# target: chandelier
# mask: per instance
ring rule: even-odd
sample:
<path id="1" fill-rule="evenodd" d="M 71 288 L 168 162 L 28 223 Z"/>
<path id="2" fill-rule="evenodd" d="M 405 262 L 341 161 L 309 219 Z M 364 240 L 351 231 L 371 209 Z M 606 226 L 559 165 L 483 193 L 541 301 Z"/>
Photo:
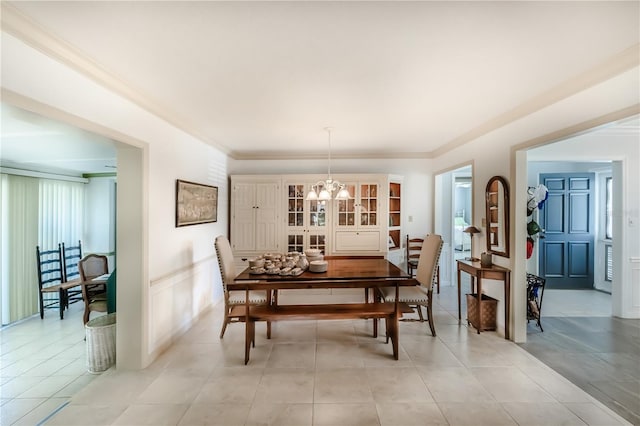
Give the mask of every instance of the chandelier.
<path id="1" fill-rule="evenodd" d="M 331 200 L 333 198 L 337 200 L 346 200 L 351 198 L 346 186 L 340 182 L 332 179 L 331 172 L 331 127 L 326 127 L 325 129 L 328 134 L 328 142 L 329 146 L 328 155 L 328 168 L 327 179 L 323 181 L 319 181 L 311 187 L 311 189 L 307 195 L 306 200 L 314 201 L 318 200 L 323 201 Z M 335 191 L 336 193 L 335 197 L 332 196 Z"/>

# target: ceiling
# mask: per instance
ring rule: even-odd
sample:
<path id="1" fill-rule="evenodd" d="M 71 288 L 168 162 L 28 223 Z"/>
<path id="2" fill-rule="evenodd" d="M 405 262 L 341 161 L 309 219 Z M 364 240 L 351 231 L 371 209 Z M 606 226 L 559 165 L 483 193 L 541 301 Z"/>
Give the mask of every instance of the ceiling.
<path id="1" fill-rule="evenodd" d="M 116 168 L 116 154 L 113 141 L 103 137 L 10 105 L 2 103 L 0 111 L 1 133 L 0 153 L 3 167 L 13 167 L 22 169 L 67 174 L 71 171 L 75 174 L 94 173 L 113 173 Z"/>
<path id="2" fill-rule="evenodd" d="M 159 116 L 235 158 L 308 158 L 327 154 L 328 140 L 324 127 L 332 126 L 332 152 L 336 157 L 367 158 L 402 158 L 431 157 L 467 141 L 481 130 L 485 133 L 539 110 L 558 100 L 549 94 L 562 92 L 578 78 L 640 42 L 639 2 L 177 2 L 4 2 L 2 14 L 26 17 L 28 22 L 78 58 L 84 58 L 127 90 L 122 93 Z M 5 137 L 3 104 L 3 159 L 8 143 L 28 131 L 18 126 L 10 128 L 11 138 Z"/>

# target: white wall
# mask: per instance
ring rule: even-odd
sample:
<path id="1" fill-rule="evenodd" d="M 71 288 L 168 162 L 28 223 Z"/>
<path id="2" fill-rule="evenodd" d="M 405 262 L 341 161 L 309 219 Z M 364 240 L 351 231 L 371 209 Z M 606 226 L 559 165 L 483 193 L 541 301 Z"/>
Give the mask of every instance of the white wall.
<path id="1" fill-rule="evenodd" d="M 221 298 L 221 288 L 213 243 L 215 236 L 227 233 L 228 220 L 226 207 L 228 197 L 226 155 L 167 123 L 68 67 L 53 60 L 6 33 L 2 33 L 2 85 L 4 101 L 112 138 L 118 147 L 118 228 L 117 254 L 118 258 L 118 323 L 117 328 L 118 368 L 140 368 L 146 366 L 181 333 L 190 327 L 204 311 Z M 175 182 L 177 178 L 219 186 L 219 217 L 217 223 L 175 229 Z M 120 216 L 120 210 L 138 219 L 128 221 Z M 133 160 L 126 163 L 127 151 L 135 152 Z M 140 188 L 135 191 L 126 191 L 132 187 Z M 129 247 L 140 248 L 130 252 Z M 137 168 L 139 173 L 130 172 Z"/>
<path id="2" fill-rule="evenodd" d="M 94 177 L 89 179 L 85 187 L 85 207 L 83 236 L 82 241 L 83 255 L 91 253 L 105 254 L 108 258 L 109 271 L 113 271 L 115 264 L 115 216 L 116 210 L 115 177 Z"/>

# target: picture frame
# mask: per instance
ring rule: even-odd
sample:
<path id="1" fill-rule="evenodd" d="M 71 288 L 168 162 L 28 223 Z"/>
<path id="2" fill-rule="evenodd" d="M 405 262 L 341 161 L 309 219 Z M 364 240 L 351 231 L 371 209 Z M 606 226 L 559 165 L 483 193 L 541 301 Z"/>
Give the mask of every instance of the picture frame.
<path id="1" fill-rule="evenodd" d="M 218 187 L 177 179 L 176 182 L 175 226 L 180 227 L 208 223 L 217 222 Z"/>

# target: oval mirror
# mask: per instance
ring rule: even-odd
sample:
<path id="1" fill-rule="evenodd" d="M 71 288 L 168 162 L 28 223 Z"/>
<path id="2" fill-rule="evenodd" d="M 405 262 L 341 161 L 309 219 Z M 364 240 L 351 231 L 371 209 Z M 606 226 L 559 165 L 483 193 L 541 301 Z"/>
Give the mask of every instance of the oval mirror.
<path id="1" fill-rule="evenodd" d="M 496 255 L 505 257 L 509 257 L 509 191 L 507 182 L 502 176 L 494 176 L 489 181 L 486 187 L 486 233 L 487 251 Z"/>

